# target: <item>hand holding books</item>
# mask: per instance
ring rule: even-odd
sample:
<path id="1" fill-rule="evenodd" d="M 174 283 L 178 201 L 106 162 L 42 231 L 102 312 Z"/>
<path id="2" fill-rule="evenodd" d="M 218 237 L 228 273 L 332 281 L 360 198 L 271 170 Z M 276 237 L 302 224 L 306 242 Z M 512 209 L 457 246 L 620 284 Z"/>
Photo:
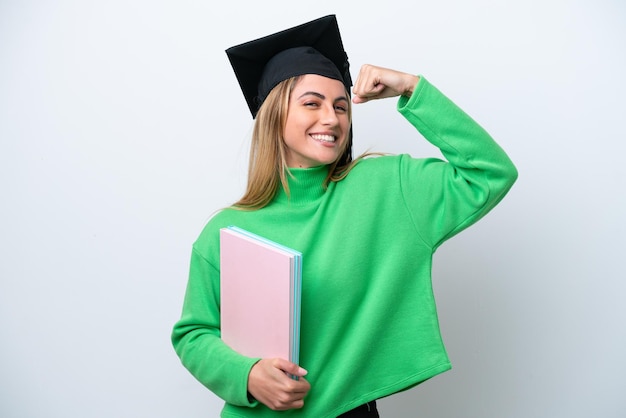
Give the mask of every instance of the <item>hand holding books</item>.
<path id="1" fill-rule="evenodd" d="M 304 404 L 304 399 L 310 388 L 309 382 L 303 378 L 308 372 L 294 363 L 278 358 L 273 359 L 263 359 L 254 365 L 248 377 L 248 391 L 255 399 L 274 410 L 285 410 L 297 408 L 302 408 Z M 289 376 L 295 376 L 299 378 L 295 380 Z"/>

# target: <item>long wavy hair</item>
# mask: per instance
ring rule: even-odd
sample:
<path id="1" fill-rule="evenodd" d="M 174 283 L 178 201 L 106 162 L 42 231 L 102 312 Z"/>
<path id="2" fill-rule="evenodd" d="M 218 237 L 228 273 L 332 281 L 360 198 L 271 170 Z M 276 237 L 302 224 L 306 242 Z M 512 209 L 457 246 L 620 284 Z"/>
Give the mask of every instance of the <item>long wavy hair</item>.
<path id="1" fill-rule="evenodd" d="M 274 197 L 281 184 L 289 196 L 289 188 L 287 178 L 289 174 L 286 159 L 287 148 L 283 139 L 289 104 L 290 96 L 300 76 L 285 80 L 272 89 L 258 111 L 253 129 L 249 161 L 247 187 L 244 194 L 233 206 L 238 209 L 249 210 L 259 209 L 267 205 Z M 350 126 L 347 140 L 344 144 L 344 149 L 339 158 L 329 165 L 328 175 L 324 183 L 325 188 L 331 182 L 339 181 L 344 178 L 359 159 L 353 161 L 352 154 L 352 130 Z M 348 114 L 350 125 L 352 118 L 352 106 L 348 100 Z"/>

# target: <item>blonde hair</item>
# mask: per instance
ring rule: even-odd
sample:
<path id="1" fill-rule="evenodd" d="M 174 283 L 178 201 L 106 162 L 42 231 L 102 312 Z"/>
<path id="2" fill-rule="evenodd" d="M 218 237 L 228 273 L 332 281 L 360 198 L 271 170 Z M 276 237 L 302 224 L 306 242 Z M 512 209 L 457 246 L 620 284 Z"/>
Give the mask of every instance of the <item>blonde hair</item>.
<path id="1" fill-rule="evenodd" d="M 249 210 L 259 209 L 270 203 L 281 185 L 289 196 L 289 188 L 287 178 L 286 147 L 283 136 L 291 94 L 300 77 L 292 77 L 280 83 L 272 89 L 258 111 L 252 135 L 248 172 L 247 188 L 244 194 L 233 206 L 238 209 Z M 352 161 L 352 130 L 350 129 L 343 151 L 338 159 L 329 165 L 329 172 L 324 184 L 325 188 L 330 182 L 342 181 L 358 160 Z M 351 124 L 351 103 L 348 103 L 348 116 Z"/>

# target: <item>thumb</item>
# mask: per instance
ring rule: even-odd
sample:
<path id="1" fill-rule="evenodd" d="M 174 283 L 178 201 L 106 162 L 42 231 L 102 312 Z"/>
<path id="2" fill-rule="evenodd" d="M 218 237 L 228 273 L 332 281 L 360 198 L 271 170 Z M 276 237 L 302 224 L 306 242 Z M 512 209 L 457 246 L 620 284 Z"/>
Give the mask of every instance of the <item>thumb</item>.
<path id="1" fill-rule="evenodd" d="M 294 376 L 302 377 L 306 375 L 308 371 L 301 367 L 293 363 L 283 359 L 278 358 L 280 359 L 276 359 L 276 364 L 275 362 L 276 367 L 285 372 L 290 374 Z"/>
<path id="2" fill-rule="evenodd" d="M 378 82 L 374 84 L 369 90 L 365 91 L 361 91 L 361 89 L 356 89 L 353 91 L 354 95 L 352 102 L 356 104 L 365 103 L 371 100 L 377 99 L 380 94 L 385 90 L 387 86 L 382 83 Z"/>

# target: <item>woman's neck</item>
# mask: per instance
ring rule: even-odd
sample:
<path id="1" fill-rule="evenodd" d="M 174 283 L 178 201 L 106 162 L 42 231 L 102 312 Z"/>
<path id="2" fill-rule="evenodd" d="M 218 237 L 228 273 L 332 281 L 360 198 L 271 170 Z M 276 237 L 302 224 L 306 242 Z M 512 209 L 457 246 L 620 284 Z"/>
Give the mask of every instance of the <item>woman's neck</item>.
<path id="1" fill-rule="evenodd" d="M 287 169 L 286 176 L 288 184 L 288 191 L 280 186 L 274 199 L 278 203 L 287 202 L 292 205 L 304 205 L 312 203 L 316 201 L 325 193 L 326 189 L 324 185 L 326 179 L 328 175 L 328 166 L 324 165 L 310 168 L 291 168 Z"/>

